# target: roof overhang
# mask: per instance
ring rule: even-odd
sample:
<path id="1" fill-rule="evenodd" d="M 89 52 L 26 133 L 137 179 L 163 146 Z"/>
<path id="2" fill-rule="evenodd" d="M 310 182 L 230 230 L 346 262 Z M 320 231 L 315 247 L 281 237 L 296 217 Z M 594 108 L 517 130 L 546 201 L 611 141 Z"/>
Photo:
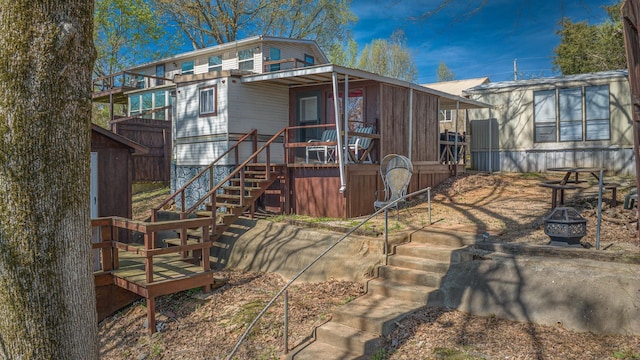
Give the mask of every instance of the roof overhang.
<path id="1" fill-rule="evenodd" d="M 145 146 L 131 140 L 99 126 L 95 124 L 91 124 L 91 130 L 104 136 L 112 140 L 122 144 L 128 147 L 133 150 L 137 154 L 149 154 L 149 148 Z"/>
<path id="2" fill-rule="evenodd" d="M 333 73 L 336 73 L 339 82 L 343 82 L 348 78 L 349 83 L 364 81 L 374 81 L 402 87 L 433 95 L 439 97 L 440 109 L 444 110 L 467 109 L 490 108 L 491 105 L 477 101 L 439 91 L 408 82 L 379 75 L 361 70 L 349 68 L 333 64 L 325 64 L 302 68 L 272 72 L 261 74 L 243 76 L 241 81 L 244 83 L 261 82 L 266 82 L 284 85 L 290 87 L 299 87 L 323 85 L 331 84 Z"/>

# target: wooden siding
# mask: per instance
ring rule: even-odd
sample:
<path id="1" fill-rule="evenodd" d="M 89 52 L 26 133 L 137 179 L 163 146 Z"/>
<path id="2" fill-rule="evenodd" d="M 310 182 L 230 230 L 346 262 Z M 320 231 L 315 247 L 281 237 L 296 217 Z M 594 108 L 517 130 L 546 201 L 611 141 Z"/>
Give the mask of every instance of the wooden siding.
<path id="1" fill-rule="evenodd" d="M 351 218 L 364 215 L 368 215 L 373 213 L 374 209 L 373 205 L 376 199 L 376 191 L 383 195 L 382 180 L 379 174 L 379 165 L 352 165 L 346 167 L 347 189 L 347 217 Z"/>
<path id="2" fill-rule="evenodd" d="M 292 184 L 294 197 L 292 203 L 294 207 L 293 210 L 296 214 L 301 214 L 320 217 L 343 218 L 347 216 L 346 209 L 346 200 L 343 194 L 339 193 L 340 183 L 339 172 L 337 168 L 292 168 Z"/>
<path id="3" fill-rule="evenodd" d="M 176 139 L 198 136 L 202 136 L 218 134 L 226 134 L 228 131 L 228 89 L 227 84 L 232 78 L 229 77 L 213 79 L 198 83 L 192 83 L 180 86 L 177 91 L 175 127 L 176 135 Z M 217 111 L 216 115 L 199 117 L 199 89 L 205 87 L 211 86 L 216 84 L 217 90 Z"/>
<path id="4" fill-rule="evenodd" d="M 380 120 L 381 150 L 380 156 L 383 157 L 387 154 L 393 153 L 408 156 L 408 151 L 409 127 L 408 122 L 409 90 L 401 87 L 385 84 L 380 84 L 380 111 L 381 115 Z"/>
<path id="5" fill-rule="evenodd" d="M 149 150 L 148 154 L 136 155 L 133 158 L 133 181 L 160 181 L 168 183 L 170 179 L 171 147 L 171 122 L 164 120 L 143 119 L 142 118 L 128 120 L 114 124 L 113 131 L 117 134 L 127 138 L 139 144 L 146 146 Z"/>
<path id="6" fill-rule="evenodd" d="M 131 218 L 132 212 L 132 204 L 131 200 L 132 192 L 131 186 L 132 182 L 132 157 L 131 150 L 128 146 L 108 138 L 92 130 L 91 135 L 91 152 L 98 152 L 98 216 L 119 216 Z"/>
<path id="7" fill-rule="evenodd" d="M 438 97 L 424 93 L 414 91 L 413 96 L 413 107 L 411 157 L 412 161 L 416 162 L 425 161 L 438 161 L 438 141 L 439 137 L 438 126 Z"/>

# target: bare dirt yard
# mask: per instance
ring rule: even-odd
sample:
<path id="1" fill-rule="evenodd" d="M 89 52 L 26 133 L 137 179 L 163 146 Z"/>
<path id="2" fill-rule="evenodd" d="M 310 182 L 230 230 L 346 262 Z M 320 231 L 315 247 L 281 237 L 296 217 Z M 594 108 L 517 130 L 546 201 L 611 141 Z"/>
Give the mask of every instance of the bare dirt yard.
<path id="1" fill-rule="evenodd" d="M 244 273 L 224 270 L 220 273 L 230 279 L 227 284 L 209 294 L 194 290 L 159 298 L 156 304 L 161 331 L 148 337 L 144 324 L 146 310 L 142 300 L 100 323 L 101 356 L 105 359 L 225 359 L 247 325 L 285 283 L 279 275 L 268 273 Z M 375 356 L 379 359 L 640 359 L 640 336 L 612 336 L 572 332 L 562 328 L 514 322 L 491 317 L 479 317 L 453 310 L 434 308 L 424 308 L 403 320 L 395 331 L 384 339 L 385 347 Z M 437 227 L 489 234 L 489 241 L 508 243 L 549 244 L 549 239 L 543 232 L 543 218 L 550 210 L 551 191 L 537 185 L 552 178 L 541 174 L 470 174 L 446 181 L 434 190 L 432 196 L 432 220 Z M 568 206 L 576 207 L 587 220 L 588 235 L 581 242 L 583 247 L 616 255 L 640 254 L 640 243 L 636 236 L 636 212 L 622 208 L 623 198 L 633 184 L 631 179 L 615 178 L 622 185 L 618 190 L 618 205 L 612 208 L 610 204 L 611 192 L 605 193 L 600 234 L 600 250 L 596 250 L 597 186 L 568 193 Z M 363 284 L 333 280 L 314 284 L 295 284 L 289 292 L 289 348 L 309 338 L 313 327 L 330 320 L 332 309 L 363 294 Z M 237 359 L 276 359 L 283 353 L 283 307 L 281 302 L 270 309 L 238 350 Z M 421 202 L 407 211 L 401 211 L 397 220 L 394 214 L 389 223 L 393 232 L 428 226 L 427 203 Z M 379 216 L 365 226 L 371 233 L 380 232 L 383 227 L 383 217 Z M 324 219 L 329 225 L 353 226 L 359 220 L 335 221 Z M 150 195 L 141 194 L 139 198 L 149 201 Z"/>

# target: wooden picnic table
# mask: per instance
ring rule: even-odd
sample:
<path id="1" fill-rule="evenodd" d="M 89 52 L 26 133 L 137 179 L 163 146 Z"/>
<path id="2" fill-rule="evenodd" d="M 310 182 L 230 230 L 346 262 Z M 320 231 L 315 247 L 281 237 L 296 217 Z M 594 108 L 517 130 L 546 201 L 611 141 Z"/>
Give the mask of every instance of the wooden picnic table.
<path id="1" fill-rule="evenodd" d="M 587 181 L 585 180 L 580 180 L 579 175 L 581 174 L 590 174 L 598 181 L 599 187 L 602 183 L 603 189 L 598 189 L 601 191 L 604 189 L 613 191 L 612 192 L 612 200 L 611 204 L 614 208 L 617 204 L 616 198 L 617 194 L 617 187 L 620 185 L 616 183 L 605 183 L 604 180 L 600 183 L 600 175 L 607 171 L 607 169 L 598 167 L 560 167 L 556 168 L 548 168 L 547 172 L 564 172 L 565 174 L 560 181 L 548 181 L 541 184 L 539 186 L 550 188 L 552 189 L 552 208 L 555 208 L 557 203 L 556 199 L 559 192 L 560 197 L 560 205 L 564 204 L 564 190 L 574 190 L 579 188 L 576 185 Z"/>

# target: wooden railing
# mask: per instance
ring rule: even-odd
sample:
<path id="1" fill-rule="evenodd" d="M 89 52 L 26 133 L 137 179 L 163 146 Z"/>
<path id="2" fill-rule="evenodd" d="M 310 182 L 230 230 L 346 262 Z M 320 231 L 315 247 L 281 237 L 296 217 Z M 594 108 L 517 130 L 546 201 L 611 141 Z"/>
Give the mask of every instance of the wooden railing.
<path id="1" fill-rule="evenodd" d="M 122 88 L 131 89 L 143 89 L 164 84 L 165 82 L 171 84 L 172 80 L 166 78 L 131 72 L 125 71 L 97 78 L 93 80 L 93 92 L 99 92 Z"/>
<path id="2" fill-rule="evenodd" d="M 266 61 L 263 63 L 264 67 L 263 70 L 265 73 L 270 72 L 282 70 L 287 70 L 310 66 L 315 64 L 306 62 L 303 60 L 295 58 L 286 58 L 288 59 L 274 60 L 270 61 Z"/>
<path id="3" fill-rule="evenodd" d="M 469 145 L 466 134 L 458 134 L 450 132 L 444 132 L 444 140 L 440 140 L 440 158 L 439 156 L 440 163 L 448 165 L 466 164 L 466 156 Z M 454 139 L 457 135 L 458 140 Z"/>
<path id="4" fill-rule="evenodd" d="M 153 256 L 174 253 L 183 253 L 195 250 L 202 250 L 201 268 L 205 272 L 210 270 L 209 249 L 213 244 L 204 237 L 201 243 L 186 245 L 187 229 L 201 227 L 203 234 L 206 233 L 209 223 L 208 219 L 199 218 L 176 221 L 167 221 L 150 223 L 118 217 L 105 217 L 91 220 L 91 226 L 100 228 L 100 242 L 92 244 L 92 249 L 101 249 L 101 271 L 111 271 L 119 269 L 118 251 L 121 250 L 136 254 L 145 258 L 145 277 L 147 285 L 154 282 L 153 265 Z M 185 245 L 164 248 L 155 248 L 155 242 L 156 234 L 161 231 L 180 229 L 181 243 Z M 143 248 L 119 241 L 119 229 L 138 232 L 142 233 L 144 238 Z"/>
<path id="5" fill-rule="evenodd" d="M 209 187 L 210 189 L 215 187 L 214 180 L 214 167 L 217 164 L 229 154 L 233 151 L 235 159 L 235 164 L 239 164 L 239 145 L 251 138 L 252 144 L 252 152 L 255 153 L 257 149 L 257 130 L 254 129 L 240 138 L 237 142 L 223 153 L 210 164 L 203 169 L 174 193 L 157 206 L 151 210 L 151 221 L 156 222 L 158 218 L 158 212 L 170 202 L 175 201 L 176 197 L 180 196 L 180 215 L 181 219 L 185 219 L 190 212 L 185 212 L 186 204 L 186 200 L 185 193 L 189 186 L 191 185 L 206 174 L 209 174 Z M 214 215 L 213 220 L 215 227 L 215 217 Z M 254 162 L 256 162 L 258 158 L 254 158 Z"/>

